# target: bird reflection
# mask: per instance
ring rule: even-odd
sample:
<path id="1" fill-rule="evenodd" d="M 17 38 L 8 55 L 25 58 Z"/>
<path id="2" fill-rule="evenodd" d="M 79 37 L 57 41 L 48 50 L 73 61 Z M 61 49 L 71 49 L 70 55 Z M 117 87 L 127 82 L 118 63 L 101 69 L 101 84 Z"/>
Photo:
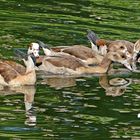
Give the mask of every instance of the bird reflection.
<path id="1" fill-rule="evenodd" d="M 115 96 L 113 97 L 117 96 L 120 96 L 125 93 L 127 86 L 131 84 L 132 80 L 131 79 L 123 78 L 118 78 L 108 79 L 108 76 L 106 75 L 104 75 L 99 78 L 99 83 L 101 86 L 101 87 L 105 89 L 105 92 L 107 96 Z"/>
<path id="2" fill-rule="evenodd" d="M 48 77 L 43 79 L 41 82 L 41 84 L 45 84 L 49 85 L 49 86 L 54 88 L 57 89 L 61 89 L 67 87 L 71 87 L 76 85 L 76 79 L 75 81 L 76 77 L 72 77 L 58 76 L 51 76 L 53 77 Z"/>
<path id="3" fill-rule="evenodd" d="M 9 95 L 20 94 L 20 93 L 24 94 L 24 98 L 25 108 L 26 116 L 25 125 L 31 126 L 35 126 L 36 124 L 36 115 L 34 111 L 34 109 L 32 105 L 34 101 L 34 96 L 36 92 L 36 90 L 35 86 L 26 86 L 12 87 L 8 87 L 0 86 L 0 95 L 4 95 L 5 96 Z"/>

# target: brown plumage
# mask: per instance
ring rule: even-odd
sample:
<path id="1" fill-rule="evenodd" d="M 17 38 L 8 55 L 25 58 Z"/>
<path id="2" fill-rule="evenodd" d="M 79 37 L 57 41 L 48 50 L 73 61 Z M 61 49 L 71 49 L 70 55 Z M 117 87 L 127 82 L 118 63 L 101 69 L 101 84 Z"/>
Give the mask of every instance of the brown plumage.
<path id="1" fill-rule="evenodd" d="M 16 70 L 18 72 L 21 74 L 24 74 L 26 70 L 26 68 L 22 65 L 13 61 L 9 60 L 3 60 L 4 63 L 6 63 Z"/>
<path id="2" fill-rule="evenodd" d="M 64 46 L 66 47 L 62 46 L 52 47 L 51 49 L 47 46 L 49 45 L 44 44 L 44 43 L 40 41 L 38 42 L 39 44 L 42 48 L 46 56 L 48 56 L 60 54 L 71 55 L 81 60 L 86 64 L 98 64 L 102 61 L 103 57 L 93 50 L 92 49 L 82 45 Z"/>
<path id="3" fill-rule="evenodd" d="M 97 37 L 97 36 L 94 32 L 90 31 L 87 36 L 91 43 L 92 47 L 92 49 L 97 51 L 100 54 L 104 56 L 109 52 L 111 52 L 109 51 L 115 52 L 117 51 L 121 53 L 121 52 L 126 53 L 127 56 L 130 61 L 130 65 L 132 65 L 133 72 L 134 71 L 138 70 L 137 69 L 135 61 L 136 62 L 138 58 L 138 53 L 140 49 L 139 50 L 140 46 L 139 48 L 140 45 L 139 44 L 137 48 L 136 45 L 137 47 L 136 43 L 137 44 L 136 42 L 135 44 L 129 41 L 123 40 L 117 40 L 113 41 L 101 39 Z"/>
<path id="4" fill-rule="evenodd" d="M 0 74 L 4 79 L 7 83 L 8 82 L 15 78 L 20 74 L 24 74 L 26 69 L 25 68 L 25 67 L 13 61 L 4 60 L 0 60 Z"/>
<path id="5" fill-rule="evenodd" d="M 91 48 L 86 47 L 82 45 L 74 45 L 74 46 L 63 49 L 61 51 L 69 54 L 81 59 L 86 60 L 89 58 L 94 58 L 95 56 L 95 52 L 93 52 Z"/>
<path id="6" fill-rule="evenodd" d="M 115 41 L 111 41 L 108 45 L 108 51 L 113 51 L 120 50 L 122 52 L 126 52 L 127 51 L 131 54 L 133 54 L 134 46 L 135 45 L 131 42 L 124 40 L 117 40 Z"/>
<path id="7" fill-rule="evenodd" d="M 34 56 L 33 55 L 29 55 L 29 56 L 18 50 L 15 50 L 16 54 L 17 52 L 18 57 L 22 57 L 24 61 L 26 68 L 23 66 L 13 61 L 4 60 L 0 60 L 0 85 L 7 86 L 17 86 L 30 85 L 34 85 L 36 81 L 35 64 L 36 61 Z"/>
<path id="8" fill-rule="evenodd" d="M 104 57 L 98 54 L 90 48 L 87 47 L 82 45 L 72 45 L 74 46 L 65 47 L 65 48 L 63 47 L 62 49 L 58 49 L 57 51 L 58 53 L 58 50 L 61 52 L 71 55 L 77 58 L 82 60 L 82 62 L 83 60 L 85 64 L 99 64 L 102 60 L 103 58 Z M 51 47 L 52 51 L 56 51 L 57 46 L 56 48 L 52 48 Z"/>
<path id="9" fill-rule="evenodd" d="M 132 55 L 133 55 L 134 45 L 133 43 L 125 40 L 114 40 L 116 41 L 102 39 L 98 38 L 96 34 L 93 31 L 89 30 L 87 36 L 88 38 L 91 43 L 93 49 L 97 50 L 98 53 L 103 55 L 107 55 L 105 54 L 110 51 L 114 51 L 115 53 L 115 51 L 126 52 L 127 54 L 127 51 L 129 56 Z"/>
<path id="10" fill-rule="evenodd" d="M 80 74 L 87 73 L 106 73 L 112 61 L 118 62 L 124 64 L 127 68 L 131 70 L 131 67 L 128 62 L 127 63 L 128 58 L 125 52 L 119 52 L 117 49 L 117 52 L 112 51 L 107 53 L 104 57 L 100 55 L 96 52 L 89 48 L 81 45 L 76 45 L 62 49 L 60 53 L 56 52 L 56 54 L 53 50 L 53 48 L 51 49 L 47 48 L 49 47 L 43 43 L 44 42 L 39 41 L 39 45 L 43 48 L 44 53 L 46 54 L 46 58 L 43 60 L 42 61 L 42 65 L 38 68 L 41 70 L 43 70 L 54 73 L 61 73 L 59 74 L 67 73 L 71 74 L 72 73 Z M 89 64 L 89 62 L 91 62 L 92 65 L 93 63 L 93 61 L 96 58 L 98 61 L 98 66 L 94 67 L 89 67 L 87 64 Z M 85 64 L 85 61 L 83 61 L 86 57 L 87 59 Z M 92 60 L 90 58 L 95 58 Z M 89 61 L 87 62 L 89 59 L 91 60 Z M 97 60 L 96 63 L 97 65 Z M 67 55 L 68 54 L 70 55 Z"/>
<path id="11" fill-rule="evenodd" d="M 61 52 L 61 50 L 67 48 L 68 47 L 72 47 L 70 46 L 59 46 L 55 47 L 50 48 L 55 52 Z"/>
<path id="12" fill-rule="evenodd" d="M 96 45 L 99 46 L 103 46 L 107 44 L 108 42 L 106 40 L 102 39 L 98 39 L 97 41 L 96 39 Z"/>
<path id="13" fill-rule="evenodd" d="M 75 74 L 92 73 L 106 73 L 108 71 L 109 67 L 112 62 L 113 61 L 121 63 L 125 65 L 125 66 L 129 66 L 129 65 L 126 60 L 127 59 L 127 55 L 126 57 L 125 53 L 115 52 L 109 52 L 103 60 L 101 64 L 97 66 L 91 67 L 87 65 L 80 60 L 75 57 L 74 57 L 70 55 L 60 55 L 50 56 L 43 59 L 45 60 L 42 60 L 42 65 L 38 68 L 41 70 L 42 70 L 56 74 L 69 74 L 67 75 Z"/>
<path id="14" fill-rule="evenodd" d="M 56 55 L 58 56 L 53 56 L 46 58 L 47 61 L 53 65 L 59 67 L 64 67 L 74 70 L 76 70 L 76 68 L 85 66 L 85 64 L 81 61 L 80 60 L 68 55 Z"/>

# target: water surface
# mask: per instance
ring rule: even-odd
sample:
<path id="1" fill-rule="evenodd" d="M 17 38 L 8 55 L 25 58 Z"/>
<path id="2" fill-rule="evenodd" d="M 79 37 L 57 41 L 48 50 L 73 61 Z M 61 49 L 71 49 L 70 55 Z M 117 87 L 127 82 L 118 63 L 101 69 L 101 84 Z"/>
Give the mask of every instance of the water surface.
<path id="1" fill-rule="evenodd" d="M 38 73 L 38 80 L 36 86 L 31 86 L 15 88 L 0 87 L 0 139 L 65 139 L 69 140 L 102 139 L 140 139 L 140 118 L 137 117 L 140 112 L 140 103 L 139 105 L 140 95 L 139 74 L 122 71 L 122 73 L 108 75 L 90 75 L 83 77 L 45 76 Z M 140 37 L 140 30 L 139 26 L 140 20 L 140 2 L 137 0 L 119 1 L 111 0 L 72 0 L 29 0 L 31 1 L 23 0 L 19 1 L 15 0 L 0 0 L 0 44 L 1 42 L 0 52 L 1 58 L 18 60 L 14 57 L 13 48 L 26 48 L 30 43 L 38 39 L 43 41 L 51 46 L 60 45 L 82 44 L 90 46 L 86 36 L 88 28 L 95 31 L 99 37 L 107 39 L 125 39 L 134 42 Z M 119 85 L 111 85 L 113 79 L 117 80 Z"/>

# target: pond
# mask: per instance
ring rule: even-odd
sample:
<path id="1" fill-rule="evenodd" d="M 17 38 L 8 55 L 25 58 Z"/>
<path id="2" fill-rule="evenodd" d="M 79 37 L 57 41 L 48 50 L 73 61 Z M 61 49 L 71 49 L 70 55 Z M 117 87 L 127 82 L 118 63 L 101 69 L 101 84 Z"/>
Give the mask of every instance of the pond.
<path id="1" fill-rule="evenodd" d="M 134 73 L 124 70 L 120 73 L 118 68 L 116 74 L 90 75 L 80 77 L 47 75 L 37 71 L 38 78 L 35 86 L 28 86 L 13 88 L 0 86 L 0 139 L 9 139 L 13 140 L 28 139 L 64 139 L 68 140 L 103 139 L 140 139 L 140 86 L 139 73 Z M 140 20 L 140 2 L 137 0 L 130 0 L 126 1 L 118 0 L 73 0 L 75 1 L 67 0 L 20 0 L 0 0 L 0 41 L 1 45 L 0 50 L 0 54 L 1 58 L 10 59 L 18 61 L 13 52 L 13 48 L 27 48 L 30 43 L 40 39 L 51 46 L 62 45 L 82 44 L 90 47 L 90 44 L 86 36 L 88 29 L 95 31 L 99 37 L 106 39 L 124 39 L 134 42 L 140 38 L 140 30 L 139 26 Z M 115 80 L 119 85 L 112 84 Z"/>

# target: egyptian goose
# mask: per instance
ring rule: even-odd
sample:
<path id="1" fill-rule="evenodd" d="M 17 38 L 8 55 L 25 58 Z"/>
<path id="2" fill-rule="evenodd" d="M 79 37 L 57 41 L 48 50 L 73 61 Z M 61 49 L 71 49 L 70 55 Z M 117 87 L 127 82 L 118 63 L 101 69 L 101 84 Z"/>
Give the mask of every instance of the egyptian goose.
<path id="1" fill-rule="evenodd" d="M 19 52 L 21 51 L 16 51 L 17 55 L 22 55 L 22 58 L 24 55 L 24 59 L 23 60 L 26 66 L 26 68 L 19 64 L 13 61 L 1 60 L 0 61 L 0 85 L 9 86 L 13 86 L 30 85 L 34 85 L 36 81 L 35 64 L 35 57 L 33 56 L 28 56 L 23 53 Z"/>
<path id="2" fill-rule="evenodd" d="M 113 51 L 115 52 L 116 50 L 122 52 L 126 53 L 126 54 L 128 57 L 130 65 L 132 65 L 132 68 L 134 72 L 139 72 L 137 71 L 136 62 L 139 61 L 139 57 L 140 45 L 140 40 L 137 40 L 136 43 L 134 43 L 124 40 L 119 40 L 111 41 L 107 40 L 99 39 L 96 34 L 92 31 L 88 31 L 88 35 L 87 36 L 90 41 L 93 48 L 95 48 L 99 54 L 106 55 L 107 52 L 109 51 Z"/>
<path id="3" fill-rule="evenodd" d="M 118 62 L 123 64 L 128 68 L 131 70 L 131 67 L 127 61 L 127 57 L 125 53 L 112 52 L 108 52 L 106 56 L 104 58 L 102 62 L 97 66 L 91 67 L 87 65 L 80 60 L 75 57 L 74 57 L 70 55 L 59 54 L 51 55 L 47 57 L 40 59 L 41 64 L 42 63 L 39 67 L 39 69 L 44 71 L 53 73 L 54 74 L 60 74 L 69 75 L 76 74 L 93 73 L 106 73 L 108 71 L 109 67 L 112 62 L 113 61 Z"/>
<path id="4" fill-rule="evenodd" d="M 87 37 L 91 43 L 92 47 L 92 49 L 95 49 L 98 53 L 102 55 L 106 55 L 107 52 L 111 51 L 115 51 L 117 50 L 121 52 L 126 52 L 126 54 L 130 57 L 132 57 L 133 52 L 134 48 L 134 44 L 131 42 L 124 40 L 117 40 L 113 41 L 101 39 L 97 37 L 97 36 L 94 32 L 89 30 L 87 36 Z"/>
<path id="5" fill-rule="evenodd" d="M 75 45 L 67 47 L 57 47 L 49 49 L 51 48 L 47 47 L 49 46 L 40 41 L 38 41 L 38 43 L 40 46 L 41 47 L 42 47 L 44 52 L 46 56 L 57 55 L 55 54 L 71 55 L 77 58 L 82 61 L 86 64 L 97 64 L 101 63 L 102 59 L 103 61 L 103 56 L 102 56 L 98 54 L 90 48 L 87 47 L 82 45 Z"/>
<path id="6" fill-rule="evenodd" d="M 137 70 L 136 62 L 140 62 L 139 61 L 140 54 L 139 56 L 140 48 L 140 39 L 138 40 L 134 43 L 128 42 L 130 41 L 120 40 L 114 41 L 108 46 L 110 51 L 115 51 L 115 47 L 120 47 L 120 51 L 122 52 L 126 52 L 127 57 L 128 56 L 130 62 L 130 66 L 131 65 L 134 72 L 139 72 L 139 70 Z"/>

